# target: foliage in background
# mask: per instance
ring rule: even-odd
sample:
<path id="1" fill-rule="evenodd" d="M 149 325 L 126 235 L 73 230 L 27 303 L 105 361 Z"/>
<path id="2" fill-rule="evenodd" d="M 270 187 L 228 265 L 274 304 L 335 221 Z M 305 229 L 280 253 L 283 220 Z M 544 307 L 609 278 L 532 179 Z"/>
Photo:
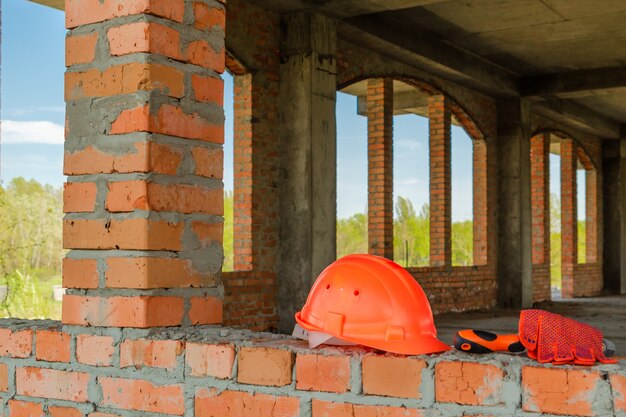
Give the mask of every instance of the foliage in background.
<path id="1" fill-rule="evenodd" d="M 43 318 L 60 318 L 60 303 L 53 300 L 52 287 L 61 283 L 61 262 L 64 252 L 62 248 L 62 191 L 49 185 L 43 186 L 34 180 L 27 181 L 22 178 L 15 178 L 4 188 L 0 187 L 0 317 Z"/>
<path id="2" fill-rule="evenodd" d="M 428 205 L 424 205 L 418 213 L 409 199 L 399 196 L 395 205 L 394 228 L 394 261 L 405 267 L 420 267 L 429 265 L 430 238 L 430 209 Z M 358 213 L 349 218 L 337 220 L 337 258 L 353 253 L 367 253 L 367 215 L 363 213 Z M 473 261 L 473 221 L 468 221 L 452 223 L 452 233 L 453 265 L 471 265 Z"/>
<path id="3" fill-rule="evenodd" d="M 233 223 L 234 219 L 233 214 L 234 200 L 233 191 L 225 191 L 224 196 L 224 228 L 223 237 L 224 261 L 222 270 L 225 272 L 234 270 L 234 227 Z"/>

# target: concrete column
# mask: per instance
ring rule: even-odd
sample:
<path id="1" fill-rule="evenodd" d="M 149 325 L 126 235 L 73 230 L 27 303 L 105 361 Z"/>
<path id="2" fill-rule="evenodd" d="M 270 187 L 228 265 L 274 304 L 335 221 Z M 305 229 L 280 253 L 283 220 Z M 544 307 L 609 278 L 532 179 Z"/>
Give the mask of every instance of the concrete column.
<path id="1" fill-rule="evenodd" d="M 567 298 L 573 297 L 574 293 L 574 268 L 578 260 L 577 203 L 577 179 L 576 175 L 577 163 L 577 154 L 576 145 L 572 139 L 561 139 L 560 143 L 561 157 L 561 241 L 562 297 Z"/>
<path id="2" fill-rule="evenodd" d="M 530 187 L 531 181 L 530 166 L 529 109 L 527 102 L 517 99 L 504 99 L 497 102 L 498 114 L 498 192 L 499 196 L 498 205 L 498 303 L 501 307 L 518 308 L 532 306 L 531 209 Z"/>
<path id="3" fill-rule="evenodd" d="M 430 266 L 451 266 L 451 125 L 451 112 L 448 100 L 442 95 L 434 95 L 429 97 L 428 105 L 429 105 L 430 147 Z"/>
<path id="4" fill-rule="evenodd" d="M 69 289 L 63 300 L 62 323 L 72 325 L 140 328 L 218 323 L 222 321 L 222 288 L 220 277 L 223 255 L 222 243 L 223 227 L 223 162 L 224 118 L 221 94 L 224 86 L 219 74 L 225 70 L 224 5 L 216 1 L 204 1 L 205 19 L 215 23 L 211 30 L 199 30 L 192 18 L 195 3 L 178 1 L 164 6 L 161 1 L 147 0 L 143 2 L 90 3 L 66 1 L 66 24 L 70 31 L 67 38 L 65 88 L 67 111 L 64 170 L 68 178 L 64 191 L 63 247 L 70 249 L 63 261 L 63 285 Z M 162 39 L 169 39 L 164 47 Z"/>
<path id="5" fill-rule="evenodd" d="M 302 307 L 312 284 L 321 271 L 336 259 L 336 134 L 335 113 L 336 91 L 336 27 L 334 21 L 321 15 L 306 13 L 283 16 L 284 33 L 280 74 L 281 139 L 283 180 L 281 185 L 280 258 L 278 270 L 278 296 L 279 330 L 286 332 L 291 331 L 294 323 L 294 313 Z"/>
<path id="6" fill-rule="evenodd" d="M 604 142 L 603 147 L 603 159 L 602 163 L 603 175 L 603 223 L 604 227 L 603 232 L 604 239 L 603 250 L 603 266 L 604 288 L 622 294 L 626 294 L 626 138 L 619 141 Z"/>
<path id="7" fill-rule="evenodd" d="M 368 128 L 368 241 L 369 253 L 393 260 L 393 102 L 393 81 L 390 77 L 383 79 L 372 79 L 368 81 L 367 106 Z"/>

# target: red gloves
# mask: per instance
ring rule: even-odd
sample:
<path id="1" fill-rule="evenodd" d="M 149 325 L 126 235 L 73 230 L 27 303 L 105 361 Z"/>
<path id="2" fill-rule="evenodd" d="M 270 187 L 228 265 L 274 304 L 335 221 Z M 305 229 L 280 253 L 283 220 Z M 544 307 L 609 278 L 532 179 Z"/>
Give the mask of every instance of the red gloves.
<path id="1" fill-rule="evenodd" d="M 550 362 L 557 364 L 564 364 L 593 365 L 597 360 L 603 363 L 617 363 L 616 360 L 606 358 L 603 352 L 603 336 L 600 330 L 593 327 L 559 315 L 540 310 L 523 310 L 520 315 L 519 328 L 519 335 L 521 343 L 527 348 L 529 358 L 535 359 L 541 363 Z"/>

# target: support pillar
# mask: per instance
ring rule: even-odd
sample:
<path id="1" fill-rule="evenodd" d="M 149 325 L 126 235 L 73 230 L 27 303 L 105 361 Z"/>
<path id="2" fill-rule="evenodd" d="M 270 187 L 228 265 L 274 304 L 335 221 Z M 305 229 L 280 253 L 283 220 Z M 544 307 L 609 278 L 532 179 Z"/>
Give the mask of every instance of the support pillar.
<path id="1" fill-rule="evenodd" d="M 604 226 L 603 235 L 604 239 L 603 250 L 603 272 L 605 289 L 621 294 L 626 294 L 626 138 L 619 141 L 604 142 L 602 167 L 603 171 L 603 222 Z"/>
<path id="2" fill-rule="evenodd" d="M 284 175 L 281 186 L 280 259 L 278 273 L 278 299 L 279 329 L 284 332 L 291 332 L 294 322 L 294 313 L 303 306 L 312 284 L 321 271 L 336 259 L 336 136 L 335 113 L 336 91 L 336 28 L 333 20 L 313 13 L 299 13 L 283 17 L 284 32 L 280 78 L 282 168 Z"/>
<path id="3" fill-rule="evenodd" d="M 368 130 L 368 241 L 369 253 L 393 260 L 393 118 L 393 80 L 389 78 L 382 79 L 372 79 L 368 81 L 367 104 Z"/>
<path id="4" fill-rule="evenodd" d="M 451 266 L 451 261 L 451 136 L 451 112 L 449 102 L 444 95 L 434 95 L 429 97 L 428 103 L 429 107 L 430 147 L 430 266 Z"/>
<path id="5" fill-rule="evenodd" d="M 561 244 L 562 298 L 570 298 L 574 296 L 574 270 L 578 260 L 577 199 L 577 154 L 576 145 L 572 139 L 561 139 L 560 143 L 561 159 Z"/>
<path id="6" fill-rule="evenodd" d="M 512 308 L 530 307 L 532 303 L 532 291 L 531 196 L 529 121 L 529 104 L 519 99 L 503 99 L 498 102 L 498 190 L 499 194 L 498 207 L 498 303 L 501 307 Z"/>
<path id="7" fill-rule="evenodd" d="M 221 96 L 225 57 L 223 30 L 197 30 L 187 16 L 195 16 L 191 2 L 173 0 L 164 8 L 161 1 L 119 2 L 114 9 L 109 3 L 93 2 L 88 8 L 79 0 L 66 0 L 66 25 L 70 30 L 67 40 L 65 90 L 67 113 L 64 171 L 68 178 L 64 192 L 63 246 L 70 250 L 63 261 L 63 282 L 68 291 L 63 300 L 63 323 L 74 325 L 148 328 L 152 327 L 220 323 L 222 319 L 222 288 L 220 280 L 223 223 L 222 146 L 224 138 L 224 118 Z M 208 0 L 203 3 L 211 21 L 224 28 L 224 6 L 220 2 Z"/>

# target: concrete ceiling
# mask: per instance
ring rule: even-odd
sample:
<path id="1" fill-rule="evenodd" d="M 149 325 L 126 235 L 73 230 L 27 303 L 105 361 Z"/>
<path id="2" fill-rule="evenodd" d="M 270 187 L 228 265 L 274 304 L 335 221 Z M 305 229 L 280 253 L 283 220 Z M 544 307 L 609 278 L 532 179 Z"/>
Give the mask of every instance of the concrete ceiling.
<path id="1" fill-rule="evenodd" d="M 310 10 L 328 15 L 338 20 L 338 35 L 345 39 L 445 78 L 495 97 L 523 96 L 532 100 L 541 113 L 577 128 L 607 138 L 616 138 L 626 131 L 626 20 L 626 0 L 326 0 L 256 0 L 255 3 L 281 13 Z M 63 0 L 30 0 L 58 8 L 63 8 Z"/>

